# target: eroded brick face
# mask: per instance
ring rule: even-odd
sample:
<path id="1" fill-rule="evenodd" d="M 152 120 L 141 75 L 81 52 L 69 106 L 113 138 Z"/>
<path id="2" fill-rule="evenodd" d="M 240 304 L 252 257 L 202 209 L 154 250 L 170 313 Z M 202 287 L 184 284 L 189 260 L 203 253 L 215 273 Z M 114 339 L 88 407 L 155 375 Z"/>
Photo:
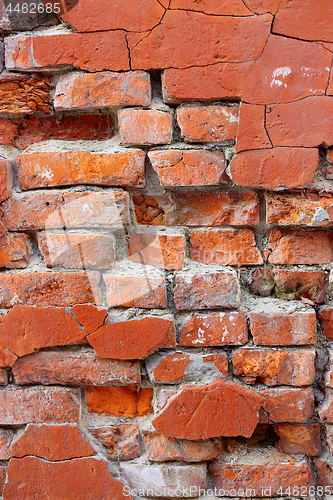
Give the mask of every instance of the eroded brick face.
<path id="1" fill-rule="evenodd" d="M 332 3 L 328 0 L 89 0 L 60 2 L 60 12 L 26 12 L 8 9 L 8 0 L 0 4 L 0 332 L 0 497 L 4 500 L 100 500 L 202 498 L 326 498 L 333 496 L 333 262 L 333 144 Z"/>

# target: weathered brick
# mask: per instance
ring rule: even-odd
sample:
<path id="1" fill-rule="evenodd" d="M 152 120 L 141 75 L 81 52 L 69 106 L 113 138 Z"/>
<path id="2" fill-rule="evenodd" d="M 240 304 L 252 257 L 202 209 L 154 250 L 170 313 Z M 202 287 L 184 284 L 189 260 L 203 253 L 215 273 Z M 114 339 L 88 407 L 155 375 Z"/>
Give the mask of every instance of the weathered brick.
<path id="1" fill-rule="evenodd" d="M 52 113 L 51 98 L 51 83 L 50 79 L 35 76 L 7 74 L 0 77 L 0 114 L 21 115 L 31 114 L 37 112 L 42 112 L 48 114 Z"/>
<path id="2" fill-rule="evenodd" d="M 11 458 L 11 444 L 14 437 L 15 433 L 13 430 L 7 429 L 1 429 L 0 432 L 0 459 L 3 460 L 7 460 Z M 1 491 L 1 486 L 0 489 Z"/>
<path id="3" fill-rule="evenodd" d="M 10 145 L 14 145 L 22 151 L 31 145 L 48 140 L 65 140 L 69 141 L 80 140 L 106 140 L 114 137 L 114 126 L 111 114 L 81 114 L 70 116 L 62 115 L 37 117 L 31 116 L 27 116 L 22 119 L 16 119 L 0 118 L 0 140 L 1 144 Z"/>
<path id="4" fill-rule="evenodd" d="M 128 417 L 128 418 L 132 418 L 145 415 L 153 411 L 152 407 L 153 389 L 135 387 L 131 386 L 127 387 L 94 387 L 88 386 L 86 390 L 86 398 L 88 411 L 103 414 Z"/>
<path id="5" fill-rule="evenodd" d="M 240 17 L 208 16 L 202 13 L 179 10 L 167 11 L 160 23 L 148 37 L 142 37 L 141 33 L 133 33 L 128 36 L 131 59 L 133 69 L 163 69 L 167 67 L 180 68 L 195 66 L 205 66 L 222 62 L 237 62 L 255 60 L 259 58 L 269 35 L 271 23 L 271 16 L 265 15 L 258 17 Z M 219 35 L 223 33 L 223 38 Z"/>
<path id="6" fill-rule="evenodd" d="M 258 422 L 258 411 L 263 403 L 264 399 L 254 391 L 236 383 L 223 379 L 216 379 L 208 385 L 196 386 L 184 385 L 178 393 L 169 399 L 167 404 L 157 417 L 152 422 L 157 431 L 168 437 L 195 440 L 223 436 L 251 436 Z M 216 415 L 222 414 L 224 419 L 207 419 L 207 415 Z"/>
<path id="7" fill-rule="evenodd" d="M 99 282 L 100 278 L 98 273 L 38 273 L 15 274 L 4 274 L 0 275 L 0 306 L 3 308 L 9 308 L 16 304 L 36 305 L 41 307 L 50 305 L 67 307 L 79 303 L 84 303 L 99 304 L 101 300 L 101 294 L 99 286 Z"/>
<path id="8" fill-rule="evenodd" d="M 105 359 L 101 359 L 93 353 L 88 352 L 84 353 L 79 351 L 74 354 L 62 351 L 56 352 L 48 351 L 35 353 L 17 360 L 12 368 L 15 381 L 18 385 L 68 385 L 72 386 L 87 385 L 132 385 L 140 383 L 141 379 L 140 372 L 140 365 L 138 361 L 124 361 Z"/>
<path id="9" fill-rule="evenodd" d="M 233 182 L 243 186 L 262 187 L 269 189 L 286 188 L 303 188 L 314 181 L 314 175 L 319 165 L 319 155 L 317 149 L 303 148 L 285 148 L 277 147 L 277 148 L 248 151 L 244 151 L 237 154 L 232 158 L 229 168 L 229 173 Z"/>
<path id="10" fill-rule="evenodd" d="M 31 498 L 45 499 L 51 494 L 56 498 L 66 498 L 70 500 L 87 497 L 95 497 L 101 499 L 110 497 L 116 500 L 132 499 L 130 495 L 124 496 L 124 484 L 114 479 L 109 471 L 107 461 L 93 458 L 78 458 L 57 462 L 49 462 L 30 455 L 21 459 L 12 458 L 8 470 L 8 477 L 4 491 L 4 500 L 24 500 Z"/>
<path id="11" fill-rule="evenodd" d="M 266 122 L 267 132 L 272 142 L 273 146 L 304 147 L 308 148 L 315 147 L 325 144 L 328 146 L 333 144 L 333 135 L 331 125 L 331 98 L 326 96 L 318 96 L 314 97 L 309 97 L 300 101 L 283 104 L 271 105 L 267 107 Z M 304 68 L 305 73 L 309 72 L 309 68 Z M 316 118 L 320 115 L 320 121 Z"/>
<path id="12" fill-rule="evenodd" d="M 305 345 L 314 343 L 316 336 L 316 315 L 314 311 L 296 312 L 250 312 L 249 316 L 250 322 L 250 327 L 254 342 L 259 345 Z"/>
<path id="13" fill-rule="evenodd" d="M 237 152 L 255 149 L 260 149 L 271 148 L 272 145 L 265 128 L 265 106 L 247 104 L 242 101 L 240 108 L 239 117 L 239 121 L 236 144 L 235 148 Z"/>
<path id="14" fill-rule="evenodd" d="M 10 195 L 9 189 L 11 188 L 12 181 L 11 176 L 12 178 L 12 171 L 11 162 L 8 160 L 4 159 L 0 159 L 0 202 L 2 202 L 7 199 Z M 1 135 L 0 137 L 0 144 L 1 142 Z"/>
<path id="15" fill-rule="evenodd" d="M 90 109 L 110 107 L 131 106 L 149 106 L 151 101 L 150 76 L 146 73 L 138 71 L 139 72 L 126 72 L 122 73 L 110 72 L 100 72 L 95 74 L 79 73 L 71 73 L 60 77 L 56 87 L 54 106 L 57 110 L 74 109 Z"/>
<path id="16" fill-rule="evenodd" d="M 218 152 L 211 152 L 207 150 L 199 149 L 172 149 L 170 150 L 154 150 L 149 152 L 148 156 L 155 171 L 157 172 L 161 185 L 166 186 L 215 185 L 227 182 L 228 178 L 225 173 L 226 165 L 226 161 L 224 153 Z"/>
<path id="17" fill-rule="evenodd" d="M 11 269 L 16 269 L 25 268 L 28 266 L 30 253 L 29 248 L 29 237 L 25 235 L 10 233 L 1 238 L 0 247 L 0 267 Z"/>
<path id="18" fill-rule="evenodd" d="M 220 192 L 215 193 L 187 193 L 183 194 L 171 193 L 166 196 L 139 195 L 132 198 L 135 204 L 135 211 L 138 224 L 160 225 L 201 226 L 240 225 L 257 225 L 259 222 L 259 207 L 257 195 L 251 192 L 244 193 L 232 192 Z"/>
<path id="19" fill-rule="evenodd" d="M 329 341 L 333 340 L 333 309 L 329 308 L 321 308 L 318 313 L 318 317 L 321 323 L 322 330 L 324 335 L 328 341 Z"/>
<path id="20" fill-rule="evenodd" d="M 320 486 L 325 486 L 332 487 L 333 485 L 333 464 L 331 460 L 319 459 L 315 460 L 315 461 L 317 480 L 317 485 Z"/>
<path id="21" fill-rule="evenodd" d="M 173 130 L 172 121 L 172 114 L 162 110 L 153 109 L 149 110 L 131 109 L 123 109 L 118 111 L 118 119 L 120 136 L 122 144 L 139 144 L 143 145 L 170 144 L 172 141 Z"/>
<path id="22" fill-rule="evenodd" d="M 328 226 L 332 226 L 333 220 L 333 197 L 331 193 L 319 192 L 298 192 L 278 193 L 266 192 L 266 217 L 267 223 L 282 226 L 312 226 L 317 227 Z"/>
<path id="23" fill-rule="evenodd" d="M 221 375 L 228 376 L 228 360 L 226 355 L 222 353 L 211 355 L 201 356 L 200 354 L 186 353 L 179 351 L 169 353 L 155 353 L 146 360 L 146 365 L 149 377 L 152 383 L 157 382 L 157 383 L 178 384 L 183 382 L 200 380 L 202 383 L 211 381 L 215 378 L 221 377 Z"/>
<path id="24" fill-rule="evenodd" d="M 215 438 L 204 440 L 193 441 L 168 438 L 162 435 L 152 431 L 143 431 L 143 435 L 146 447 L 147 456 L 149 460 L 160 462 L 171 461 L 175 460 L 189 462 L 199 462 L 216 458 L 221 454 L 221 441 L 219 438 Z"/>
<path id="25" fill-rule="evenodd" d="M 333 388 L 333 369 L 332 371 L 333 365 L 333 351 L 332 349 L 328 349 L 327 354 L 328 352 L 329 361 L 328 365 L 326 367 L 326 371 L 324 377 L 324 381 L 326 386 Z M 325 334 L 325 330 L 323 328 L 323 333 Z M 325 335 L 326 337 L 327 339 L 327 336 Z"/>
<path id="26" fill-rule="evenodd" d="M 276 33 L 301 39 L 313 41 L 316 40 L 329 42 L 333 42 L 333 38 L 332 34 L 324 20 L 333 14 L 333 5 L 329 2 L 319 3 L 315 3 L 311 0 L 293 0 L 290 2 L 283 0 L 280 4 L 277 15 L 274 20 L 273 29 L 274 33 Z"/>
<path id="27" fill-rule="evenodd" d="M 167 270 L 175 269 L 180 270 L 183 266 L 185 255 L 185 248 L 186 244 L 184 235 L 178 235 L 158 233 L 130 233 L 129 244 L 129 260 L 140 264 L 149 265 Z"/>
<path id="28" fill-rule="evenodd" d="M 0 364 L 1 368 L 10 367 L 12 366 L 18 357 L 18 356 L 13 353 L 8 349 L 3 347 L 0 347 Z"/>
<path id="29" fill-rule="evenodd" d="M 103 358 L 120 359 L 142 359 L 160 348 L 170 348 L 175 347 L 175 331 L 173 319 L 169 317 L 147 317 L 109 324 L 102 326 L 94 333 L 88 336 L 88 340 L 95 350 L 98 356 Z"/>
<path id="30" fill-rule="evenodd" d="M 58 461 L 67 460 L 73 458 L 87 457 L 95 454 L 95 450 L 91 446 L 78 426 L 70 424 L 58 425 L 44 425 L 28 424 L 25 430 L 12 445 L 11 449 L 12 457 L 18 458 L 22 458 L 27 455 L 33 455 L 51 461 Z"/>
<path id="31" fill-rule="evenodd" d="M 230 308 L 237 308 L 239 305 L 239 286 L 236 274 L 230 271 L 221 272 L 196 274 L 191 273 L 181 274 L 177 274 L 176 279 L 176 286 L 174 292 L 175 303 L 178 310 L 195 309 L 212 309 L 221 307 Z"/>
<path id="32" fill-rule="evenodd" d="M 41 71 L 71 69 L 76 68 L 91 72 L 104 70 L 123 71 L 129 70 L 129 62 L 125 32 L 119 30 L 111 32 L 88 33 L 81 34 L 68 32 L 59 34 L 51 34 L 32 36 L 17 35 L 5 38 L 5 58 L 6 68 L 11 71 Z"/>
<path id="33" fill-rule="evenodd" d="M 252 265 L 263 264 L 263 260 L 259 248 L 257 247 L 254 235 L 252 231 L 248 229 L 224 229 L 222 230 L 199 230 L 191 232 L 190 241 L 190 258 L 194 261 L 215 265 L 219 264 L 224 265 Z"/>
<path id="34" fill-rule="evenodd" d="M 240 0 L 201 0 L 200 4 L 194 3 L 190 0 L 171 0 L 169 9 L 182 9 L 186 10 L 203 12 L 207 14 L 230 16 L 244 16 L 251 15 L 251 10 Z M 251 0 L 249 3 L 252 9 Z"/>
<path id="35" fill-rule="evenodd" d="M 286 388 L 276 388 L 278 389 L 261 390 L 259 394 L 265 398 L 260 417 L 260 422 L 271 422 L 278 423 L 282 422 L 299 423 L 303 423 L 314 416 L 314 397 L 313 390 L 309 388 L 296 388 L 292 389 Z"/>
<path id="36" fill-rule="evenodd" d="M 324 401 L 319 405 L 318 410 L 319 417 L 322 422 L 333 423 L 333 390 L 331 389 L 326 389 Z"/>
<path id="37" fill-rule="evenodd" d="M 55 390 L 49 389 L 45 390 L 35 389 L 17 389 L 8 391 L 0 391 L 0 402 L 2 410 L 0 418 L 0 425 L 19 425 L 32 422 L 37 423 L 46 423 L 77 422 L 79 418 L 79 407 L 80 395 L 79 390 L 73 389 L 67 389 Z"/>
<path id="38" fill-rule="evenodd" d="M 211 105 L 207 106 L 187 105 L 177 108 L 177 121 L 181 131 L 182 136 L 186 142 L 190 143 L 220 142 L 224 142 L 235 141 L 236 137 L 238 123 L 239 107 L 235 106 Z"/>
<path id="39" fill-rule="evenodd" d="M 259 460 L 253 456 L 249 455 L 248 460 L 243 458 L 233 464 L 216 462 L 209 466 L 209 471 L 213 476 L 212 487 L 216 489 L 217 495 L 223 497 L 236 496 L 237 492 L 241 491 L 240 495 L 245 497 L 264 496 L 272 497 L 276 496 L 283 491 L 287 491 L 287 488 L 300 490 L 302 487 L 307 489 L 311 486 L 312 482 L 311 470 L 307 461 L 304 459 L 291 464 L 286 456 L 276 456 L 273 452 L 262 454 Z M 258 463 L 250 463 L 251 457 L 253 461 Z"/>
<path id="40" fill-rule="evenodd" d="M 242 349 L 233 353 L 233 369 L 234 375 L 249 384 L 253 384 L 257 381 L 270 386 L 277 385 L 281 385 L 304 386 L 313 384 L 315 379 L 315 351 L 289 351 L 267 350 Z"/>
<path id="41" fill-rule="evenodd" d="M 327 425 L 325 426 L 326 432 L 326 439 L 328 444 L 331 451 L 332 453 L 333 447 L 333 426 L 331 425 Z"/>
<path id="42" fill-rule="evenodd" d="M 19 184 L 22 190 L 44 187 L 87 184 L 109 186 L 121 186 L 144 187 L 145 183 L 144 167 L 145 159 L 145 153 L 140 150 L 104 153 L 91 153 L 87 151 L 71 151 L 61 152 L 57 151 L 47 152 L 42 151 L 22 153 L 17 158 Z"/>
<path id="43" fill-rule="evenodd" d="M 281 230 L 271 230 L 267 246 L 269 251 L 267 260 L 271 263 L 276 264 L 321 264 L 330 263 L 333 259 L 333 240 L 331 234 L 323 231 L 309 232 Z M 318 241 L 320 241 L 320 247 L 318 247 Z"/>
<path id="44" fill-rule="evenodd" d="M 149 496 L 160 496 L 159 492 L 163 492 L 163 489 L 167 493 L 169 498 L 179 498 L 179 494 L 185 490 L 187 497 L 197 497 L 199 489 L 203 490 L 206 486 L 206 468 L 204 465 L 186 466 L 164 466 L 160 467 L 156 465 L 143 465 L 127 463 L 120 465 L 121 474 L 130 486 L 124 489 L 130 491 L 132 490 L 137 491 L 141 496 L 140 491 L 144 492 L 150 491 Z"/>
<path id="45" fill-rule="evenodd" d="M 71 308 L 71 312 L 74 316 L 84 328 L 88 334 L 93 333 L 98 328 L 103 325 L 106 319 L 107 315 L 107 311 L 102 308 L 98 308 L 92 305 L 78 304 Z"/>
<path id="46" fill-rule="evenodd" d="M 245 313 L 241 312 L 233 312 L 227 313 L 221 312 L 204 315 L 196 314 L 184 324 L 179 341 L 179 346 L 200 346 L 204 347 L 208 346 L 241 345 L 246 343 L 248 339 L 248 333 L 246 317 Z"/>
<path id="47" fill-rule="evenodd" d="M 166 308 L 166 285 L 164 275 L 147 274 L 144 276 L 105 275 L 103 276 L 106 286 L 106 300 L 109 307 L 116 307 L 120 306 L 127 307 L 154 308 Z"/>
<path id="48" fill-rule="evenodd" d="M 45 263 L 47 267 L 61 267 L 69 269 L 109 269 L 113 267 L 115 255 L 115 241 L 113 237 L 99 234 L 74 234 L 38 233 L 37 238 L 39 247 L 43 254 L 45 259 Z"/>
<path id="49" fill-rule="evenodd" d="M 18 4 L 12 5 L 3 3 L 0 8 L 0 29 L 1 33 L 5 33 L 15 31 L 30 30 L 37 27 L 52 25 L 57 24 L 56 16 L 52 13 L 40 12 L 30 12 L 35 9 L 32 6 L 26 13 L 21 10 L 14 12 L 14 7 Z"/>
<path id="50" fill-rule="evenodd" d="M 239 98 L 249 104 L 260 104 L 281 103 L 295 101 L 314 95 L 325 95 L 331 64 L 331 53 L 319 44 L 310 43 L 290 38 L 270 35 L 261 56 L 258 60 L 240 63 L 219 63 L 199 68 L 196 64 L 191 68 L 183 69 L 165 69 L 163 77 L 163 89 L 164 101 L 172 104 L 186 101 Z M 307 72 L 303 68 L 308 68 Z"/>
<path id="51" fill-rule="evenodd" d="M 139 429 L 137 424 L 121 424 L 110 427 L 87 428 L 94 438 L 95 438 L 105 446 L 107 450 L 107 456 L 108 460 L 131 460 L 140 456 Z"/>
<path id="52" fill-rule="evenodd" d="M 294 454 L 303 453 L 312 456 L 319 456 L 321 451 L 320 430 L 320 423 L 310 424 L 298 424 L 280 423 L 274 425 L 274 429 L 280 438 L 278 445 L 278 448 L 285 453 Z"/>
<path id="53" fill-rule="evenodd" d="M 63 195 L 57 192 L 16 194 L 7 202 L 2 205 L 1 209 L 4 214 L 2 221 L 9 230 L 40 230 L 74 228 L 121 228 L 129 224 L 129 203 L 128 194 L 122 191 L 102 192 L 65 192 Z"/>

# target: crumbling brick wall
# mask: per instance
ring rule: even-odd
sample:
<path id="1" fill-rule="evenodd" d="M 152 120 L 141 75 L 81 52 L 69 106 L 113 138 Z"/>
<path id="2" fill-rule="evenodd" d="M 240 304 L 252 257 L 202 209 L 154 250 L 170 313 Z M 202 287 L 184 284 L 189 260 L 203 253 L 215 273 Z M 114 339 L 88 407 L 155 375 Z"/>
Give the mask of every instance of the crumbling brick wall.
<path id="1" fill-rule="evenodd" d="M 0 79 L 0 387 L 0 486 L 4 500 L 163 498 L 276 497 L 312 497 L 333 494 L 333 309 L 332 305 L 333 217 L 333 85 L 331 75 L 333 45 L 332 0 L 81 0 L 64 5 L 40 3 L 39 13 L 23 11 L 23 3 L 6 1 L 0 4 L 3 61 Z"/>

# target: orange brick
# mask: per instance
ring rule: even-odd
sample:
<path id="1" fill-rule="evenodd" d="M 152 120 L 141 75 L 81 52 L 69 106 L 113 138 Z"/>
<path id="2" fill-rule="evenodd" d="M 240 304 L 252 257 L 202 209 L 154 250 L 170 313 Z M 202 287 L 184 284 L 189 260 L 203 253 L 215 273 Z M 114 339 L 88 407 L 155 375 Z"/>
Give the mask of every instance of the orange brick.
<path id="1" fill-rule="evenodd" d="M 10 233 L 0 238 L 0 267 L 11 269 L 15 269 L 24 268 L 28 266 L 30 254 L 29 247 L 29 238 L 26 234 L 21 235 L 21 234 Z"/>
<path id="2" fill-rule="evenodd" d="M 151 405 L 153 396 L 153 389 L 134 387 L 92 387 L 88 386 L 86 390 L 86 398 L 88 411 L 100 414 L 104 413 L 108 415 L 122 416 L 132 418 L 145 415 L 152 412 L 153 410 Z"/>
<path id="3" fill-rule="evenodd" d="M 319 456 L 321 451 L 320 428 L 320 423 L 310 424 L 298 424 L 280 423 L 274 425 L 275 432 L 279 435 L 280 439 L 277 447 L 286 453 L 295 454 L 303 453 L 312 456 Z"/>
<path id="4" fill-rule="evenodd" d="M 171 113 L 160 110 L 123 109 L 118 111 L 118 116 L 119 130 L 122 144 L 140 144 L 144 145 L 165 144 L 170 144 L 172 140 L 173 129 L 172 124 L 172 117 Z"/>
<path id="5" fill-rule="evenodd" d="M 0 114 L 22 115 L 31 114 L 37 112 L 42 112 L 50 115 L 52 111 L 51 100 L 51 80 L 48 78 L 44 78 L 36 76 L 24 75 L 15 75 L 7 74 L 0 77 L 0 105 L 1 109 Z"/>
<path id="6" fill-rule="evenodd" d="M 109 307 L 116 307 L 120 306 L 125 307 L 156 308 L 162 308 L 166 307 L 166 289 L 165 278 L 162 276 L 149 275 L 141 277 L 141 276 L 104 275 L 104 279 L 106 286 L 106 299 Z"/>
<path id="7" fill-rule="evenodd" d="M 110 107 L 131 106 L 149 106 L 151 101 L 150 76 L 146 73 L 138 71 L 139 72 L 126 72 L 122 73 L 110 72 L 102 72 L 94 74 L 80 73 L 69 73 L 69 75 L 60 76 L 56 89 L 54 104 L 55 108 L 59 110 L 72 109 L 89 109 Z"/>
<path id="8" fill-rule="evenodd" d="M 131 233 L 129 241 L 129 258 L 132 262 L 141 263 L 168 270 L 173 269 L 180 270 L 183 266 L 185 255 L 185 239 L 183 235 L 138 233 Z"/>
<path id="9" fill-rule="evenodd" d="M 263 264 L 263 260 L 259 248 L 257 247 L 253 232 L 248 229 L 234 230 L 236 229 L 225 229 L 224 230 L 202 231 L 198 230 L 193 232 L 190 237 L 190 258 L 194 261 L 215 265 L 219 264 L 224 265 L 252 265 Z"/>
<path id="10" fill-rule="evenodd" d="M 326 338 L 329 341 L 333 340 L 333 309 L 329 308 L 321 308 L 318 313 L 318 317 L 321 323 L 322 330 L 323 334 Z"/>
<path id="11" fill-rule="evenodd" d="M 226 161 L 224 153 L 212 152 L 205 150 L 185 149 L 183 150 L 154 150 L 149 152 L 148 155 L 154 169 L 157 172 L 161 185 L 166 186 L 212 185 L 224 183 L 228 179 L 225 173 L 226 165 Z"/>
<path id="12" fill-rule="evenodd" d="M 0 202 L 1 202 L 7 199 L 10 195 L 8 188 L 10 189 L 11 188 L 10 183 L 11 185 L 11 175 L 12 169 L 10 160 L 0 159 Z M 0 138 L 0 142 L 1 144 L 1 140 Z"/>
<path id="13" fill-rule="evenodd" d="M 265 129 L 265 106 L 247 104 L 242 102 L 240 107 L 239 116 L 239 121 L 236 144 L 235 148 L 237 153 L 242 151 L 260 149 L 271 148 L 272 145 Z"/>
<path id="14" fill-rule="evenodd" d="M 134 424 L 121 424 L 108 427 L 87 428 L 93 437 L 103 444 L 107 450 L 107 456 L 108 460 L 131 460 L 140 456 L 139 433 L 138 425 Z"/>
<path id="15" fill-rule="evenodd" d="M 58 267 L 78 269 L 112 269 L 114 262 L 115 242 L 112 236 L 105 236 L 97 234 L 67 234 L 45 233 L 39 233 L 37 236 L 39 247 L 44 256 L 47 267 Z"/>
<path id="16" fill-rule="evenodd" d="M 188 105 L 177 108 L 177 121 L 181 131 L 182 136 L 186 142 L 192 143 L 203 142 L 224 142 L 235 141 L 237 131 L 239 110 L 239 106 L 228 106 L 216 105 L 204 106 Z"/>
<path id="17" fill-rule="evenodd" d="M 314 416 L 314 397 L 313 390 L 309 388 L 296 388 L 292 389 L 286 388 L 276 388 L 278 389 L 261 390 L 260 395 L 264 397 L 265 401 L 263 405 L 263 411 L 261 414 L 260 422 L 270 422 L 278 423 L 282 422 L 299 423 L 303 423 Z"/>

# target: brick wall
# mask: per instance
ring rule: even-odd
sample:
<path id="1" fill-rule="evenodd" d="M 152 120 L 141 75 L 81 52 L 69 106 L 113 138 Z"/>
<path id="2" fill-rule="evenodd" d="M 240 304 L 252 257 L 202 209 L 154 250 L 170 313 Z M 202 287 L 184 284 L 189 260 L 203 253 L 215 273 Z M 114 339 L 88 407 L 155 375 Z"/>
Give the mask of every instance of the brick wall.
<path id="1" fill-rule="evenodd" d="M 4 500 L 97 500 L 133 498 L 310 497 L 333 494 L 333 234 L 333 85 L 331 75 L 333 44 L 331 0 L 86 0 L 67 4 L 66 12 L 23 12 L 21 2 L 17 12 L 8 12 L 8 0 L 0 4 L 2 71 L 0 81 L 0 488 Z"/>

